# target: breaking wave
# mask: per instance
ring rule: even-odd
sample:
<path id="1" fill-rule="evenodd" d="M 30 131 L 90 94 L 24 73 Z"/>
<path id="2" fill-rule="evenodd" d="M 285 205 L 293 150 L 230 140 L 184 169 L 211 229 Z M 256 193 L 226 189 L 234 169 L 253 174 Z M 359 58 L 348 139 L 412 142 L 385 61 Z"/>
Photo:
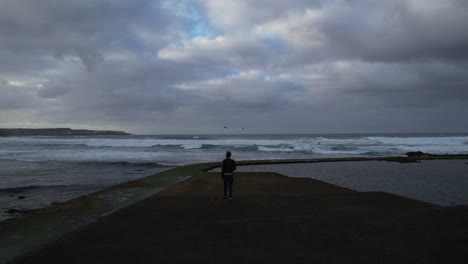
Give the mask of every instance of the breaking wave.
<path id="1" fill-rule="evenodd" d="M 248 159 L 264 158 L 289 158 L 288 154 L 307 155 L 336 156 L 375 156 L 404 155 L 409 151 L 420 151 L 436 154 L 461 154 L 468 153 L 468 136 L 464 135 L 450 136 L 371 136 L 340 135 L 336 136 L 291 135 L 269 136 L 246 135 L 242 136 L 135 136 L 105 137 L 22 137 L 0 138 L 0 159 L 9 160 L 34 161 L 45 161 L 110 162 L 119 165 L 142 163 L 154 164 L 150 166 L 185 164 L 216 159 L 224 152 L 228 150 L 233 151 Z"/>

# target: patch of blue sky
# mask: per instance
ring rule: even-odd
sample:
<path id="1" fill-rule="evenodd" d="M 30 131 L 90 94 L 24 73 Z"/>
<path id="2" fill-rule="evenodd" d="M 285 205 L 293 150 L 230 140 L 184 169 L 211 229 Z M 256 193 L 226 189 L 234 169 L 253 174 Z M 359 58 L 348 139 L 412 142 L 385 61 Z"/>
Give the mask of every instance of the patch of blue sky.
<path id="1" fill-rule="evenodd" d="M 216 68 L 218 69 L 220 74 L 225 77 L 228 76 L 239 75 L 242 71 L 242 69 L 238 68 L 224 67 L 220 67 L 222 68 Z"/>
<path id="2" fill-rule="evenodd" d="M 190 37 L 193 38 L 200 37 L 204 37 L 211 38 L 217 35 L 216 32 L 213 27 L 212 27 L 204 21 L 202 20 L 200 21 L 198 21 L 191 27 L 190 32 Z"/>
<path id="3" fill-rule="evenodd" d="M 268 34 L 264 36 L 264 39 L 272 43 L 278 43 L 282 41 L 281 37 L 277 34 Z"/>
<path id="4" fill-rule="evenodd" d="M 216 36 L 217 35 L 217 31 L 216 30 L 213 26 L 206 18 L 200 8 L 194 3 L 190 5 L 190 9 L 192 14 L 192 23 L 190 23 L 191 27 L 190 28 L 190 36 L 193 38 L 200 37 L 204 37 L 211 38 Z"/>
<path id="5" fill-rule="evenodd" d="M 228 68 L 228 72 L 232 74 L 239 74 L 241 73 L 241 69 L 237 68 Z"/>
<path id="6" fill-rule="evenodd" d="M 276 75 L 272 74 L 266 74 L 265 76 L 264 74 L 264 79 L 268 81 L 276 81 L 280 78 Z"/>
<path id="7" fill-rule="evenodd" d="M 202 37 L 211 38 L 216 36 L 217 32 L 213 26 L 209 22 L 202 11 L 197 2 L 192 0 L 168 0 L 161 3 L 161 7 L 167 10 L 185 20 L 186 30 L 191 38 Z"/>
<path id="8" fill-rule="evenodd" d="M 265 43 L 272 49 L 278 52 L 286 52 L 287 50 L 287 45 L 280 35 L 274 34 L 268 34 L 263 37 L 264 44 Z"/>
<path id="9" fill-rule="evenodd" d="M 199 18 L 199 13 L 192 7 L 194 3 L 190 0 L 167 0 L 160 3 L 160 7 L 168 11 L 174 15 L 176 16 L 195 20 Z"/>
<path id="10" fill-rule="evenodd" d="M 193 5 L 189 5 L 188 8 L 192 17 L 193 20 L 196 21 L 197 21 L 203 18 L 202 13 L 201 13 L 199 8 L 193 3 L 191 4 Z"/>
<path id="11" fill-rule="evenodd" d="M 293 80 L 281 78 L 279 75 L 275 74 L 265 74 L 264 76 L 264 80 L 267 81 L 282 83 L 294 88 L 299 89 L 300 89 L 304 88 L 302 84 L 299 82 Z"/>

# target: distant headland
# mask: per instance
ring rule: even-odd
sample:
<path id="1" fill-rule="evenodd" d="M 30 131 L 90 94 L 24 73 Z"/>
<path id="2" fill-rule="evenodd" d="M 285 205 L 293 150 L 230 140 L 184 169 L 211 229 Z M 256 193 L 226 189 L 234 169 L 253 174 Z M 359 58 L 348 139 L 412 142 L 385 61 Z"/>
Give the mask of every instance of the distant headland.
<path id="1" fill-rule="evenodd" d="M 78 136 L 101 135 L 130 135 L 132 134 L 121 131 L 101 130 L 86 130 L 82 129 L 60 128 L 42 128 L 38 129 L 22 128 L 16 128 L 6 129 L 0 128 L 0 137 L 5 136 Z"/>

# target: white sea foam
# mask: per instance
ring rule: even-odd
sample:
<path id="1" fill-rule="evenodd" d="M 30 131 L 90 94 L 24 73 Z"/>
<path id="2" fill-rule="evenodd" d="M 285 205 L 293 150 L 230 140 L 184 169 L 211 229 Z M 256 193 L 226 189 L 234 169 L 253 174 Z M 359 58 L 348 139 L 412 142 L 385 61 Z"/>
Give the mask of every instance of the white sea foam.
<path id="1" fill-rule="evenodd" d="M 429 146 L 431 145 L 436 146 L 441 146 L 439 145 L 445 146 L 462 145 L 468 142 L 468 136 L 460 136 L 458 137 L 369 137 L 368 139 L 385 144 L 396 145 L 406 145 L 413 146 L 411 145 L 418 146 L 416 145 Z"/>
<path id="2" fill-rule="evenodd" d="M 305 136 L 263 137 L 259 136 L 231 137 L 175 137 L 141 136 L 127 137 L 16 137 L 0 138 L 0 159 L 11 159 L 35 161 L 48 160 L 87 161 L 127 161 L 134 162 L 159 161 L 163 160 L 172 164 L 179 164 L 181 159 L 188 163 L 213 159 L 218 159 L 219 155 L 227 150 L 233 151 L 242 157 L 251 159 L 260 158 L 289 158 L 288 154 L 307 155 L 333 156 L 348 155 L 378 156 L 391 155 L 404 155 L 409 151 L 421 151 L 436 154 L 457 154 L 468 153 L 468 136 L 446 136 L 442 137 L 432 136 L 391 137 L 377 136 L 360 137 L 352 136 L 339 136 L 332 137 Z"/>

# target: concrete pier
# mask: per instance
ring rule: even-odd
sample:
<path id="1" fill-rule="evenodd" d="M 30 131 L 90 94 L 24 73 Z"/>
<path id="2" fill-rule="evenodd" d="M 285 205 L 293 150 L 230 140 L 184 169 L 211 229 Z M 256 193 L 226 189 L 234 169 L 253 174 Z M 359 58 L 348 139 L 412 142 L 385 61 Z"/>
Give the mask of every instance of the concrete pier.
<path id="1" fill-rule="evenodd" d="M 204 172 L 196 175 L 145 199 L 101 218 L 16 260 L 14 263 L 443 263 L 464 263 L 468 257 L 468 206 L 442 207 L 382 192 L 357 192 L 312 179 L 291 178 L 275 173 L 237 173 L 235 177 L 233 204 L 223 199 L 220 173 Z"/>

